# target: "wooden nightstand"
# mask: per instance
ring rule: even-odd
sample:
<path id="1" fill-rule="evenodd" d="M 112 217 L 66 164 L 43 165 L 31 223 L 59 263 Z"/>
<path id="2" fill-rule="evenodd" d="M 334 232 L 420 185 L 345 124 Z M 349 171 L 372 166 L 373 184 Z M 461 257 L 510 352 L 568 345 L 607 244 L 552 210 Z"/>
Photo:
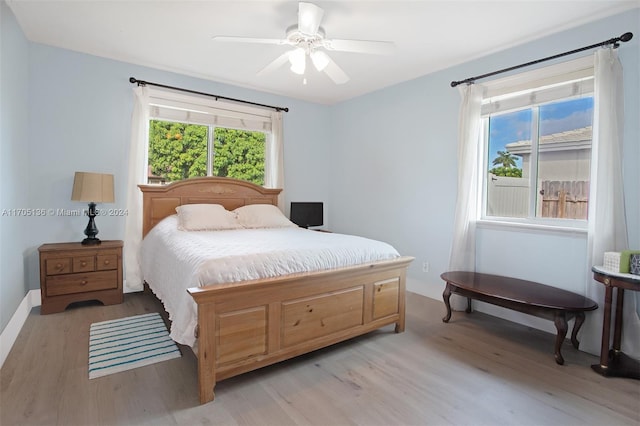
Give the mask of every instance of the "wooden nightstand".
<path id="1" fill-rule="evenodd" d="M 92 300 L 97 300 L 106 305 L 123 303 L 122 253 L 123 241 L 103 241 L 98 245 L 83 245 L 79 243 L 62 243 L 44 244 L 39 247 L 40 261 L 41 314 L 46 314 L 64 311 L 69 304 L 73 302 Z"/>

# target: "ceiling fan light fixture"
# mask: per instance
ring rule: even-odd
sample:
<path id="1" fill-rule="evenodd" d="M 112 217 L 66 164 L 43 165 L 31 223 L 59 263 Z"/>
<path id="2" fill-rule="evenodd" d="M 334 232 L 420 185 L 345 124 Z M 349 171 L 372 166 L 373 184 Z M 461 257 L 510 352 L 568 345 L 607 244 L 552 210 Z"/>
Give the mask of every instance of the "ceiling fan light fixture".
<path id="1" fill-rule="evenodd" d="M 306 53 L 304 49 L 300 48 L 297 48 L 290 52 L 289 57 L 289 61 L 291 64 L 291 71 L 297 74 L 303 75 L 305 71 L 306 65 Z"/>
<path id="2" fill-rule="evenodd" d="M 320 72 L 324 70 L 328 64 L 330 60 L 328 56 L 325 52 L 321 51 L 313 51 L 310 55 L 312 61 L 315 68 Z"/>
<path id="3" fill-rule="evenodd" d="M 249 43 L 270 44 L 286 46 L 290 46 L 294 49 L 283 52 L 256 74 L 260 76 L 266 74 L 284 66 L 289 60 L 291 72 L 304 76 L 306 69 L 307 56 L 309 56 L 315 68 L 326 75 L 336 84 L 344 84 L 349 81 L 349 77 L 324 50 L 371 54 L 391 54 L 394 50 L 394 42 L 384 41 L 341 39 L 328 39 L 324 30 L 321 25 L 324 14 L 324 9 L 306 1 L 300 1 L 298 5 L 298 18 L 297 23 L 286 28 L 286 37 L 282 39 L 228 36 L 216 36 L 212 39 L 219 41 Z"/>

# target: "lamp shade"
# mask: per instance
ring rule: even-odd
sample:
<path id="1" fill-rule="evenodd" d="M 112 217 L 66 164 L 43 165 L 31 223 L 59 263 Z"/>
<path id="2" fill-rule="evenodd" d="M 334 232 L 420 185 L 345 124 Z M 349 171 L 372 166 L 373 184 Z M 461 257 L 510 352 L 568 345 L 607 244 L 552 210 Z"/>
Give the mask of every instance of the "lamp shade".
<path id="1" fill-rule="evenodd" d="M 110 203 L 114 202 L 114 176 L 111 174 L 105 174 L 85 172 L 75 172 L 74 182 L 71 200 L 76 201 L 81 201 L 99 203 Z"/>

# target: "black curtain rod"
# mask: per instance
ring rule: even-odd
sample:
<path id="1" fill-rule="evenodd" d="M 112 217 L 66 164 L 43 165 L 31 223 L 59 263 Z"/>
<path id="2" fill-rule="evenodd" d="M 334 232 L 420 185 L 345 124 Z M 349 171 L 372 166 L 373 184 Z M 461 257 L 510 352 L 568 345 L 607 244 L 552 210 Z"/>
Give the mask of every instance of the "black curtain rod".
<path id="1" fill-rule="evenodd" d="M 610 45 L 612 44 L 615 48 L 619 47 L 619 41 L 626 42 L 632 39 L 633 35 L 631 32 L 627 32 L 618 37 L 614 38 L 595 44 L 570 51 L 551 56 L 541 59 L 518 65 L 474 77 L 471 77 L 464 80 L 451 82 L 451 87 L 455 87 L 460 84 L 466 83 L 471 85 L 476 80 L 502 73 L 536 64 L 561 57 L 587 50 L 602 46 Z"/>
<path id="2" fill-rule="evenodd" d="M 182 88 L 165 85 L 141 80 L 139 80 L 133 77 L 129 78 L 130 83 L 137 83 L 139 87 L 141 85 L 148 85 L 160 87 L 170 89 L 201 95 L 212 97 L 216 100 L 226 100 L 248 104 L 261 107 L 273 109 L 277 111 L 281 111 L 288 112 L 290 108 L 286 107 L 282 107 L 267 105 L 239 99 L 206 93 Z"/>

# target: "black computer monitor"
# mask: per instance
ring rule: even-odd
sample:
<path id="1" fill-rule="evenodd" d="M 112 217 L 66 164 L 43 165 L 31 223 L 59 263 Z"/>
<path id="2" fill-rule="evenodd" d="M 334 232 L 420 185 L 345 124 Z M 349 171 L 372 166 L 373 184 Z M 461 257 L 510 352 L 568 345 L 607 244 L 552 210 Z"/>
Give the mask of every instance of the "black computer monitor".
<path id="1" fill-rule="evenodd" d="M 307 228 L 311 226 L 323 226 L 323 202 L 291 202 L 290 215 L 290 220 L 301 227 Z"/>

